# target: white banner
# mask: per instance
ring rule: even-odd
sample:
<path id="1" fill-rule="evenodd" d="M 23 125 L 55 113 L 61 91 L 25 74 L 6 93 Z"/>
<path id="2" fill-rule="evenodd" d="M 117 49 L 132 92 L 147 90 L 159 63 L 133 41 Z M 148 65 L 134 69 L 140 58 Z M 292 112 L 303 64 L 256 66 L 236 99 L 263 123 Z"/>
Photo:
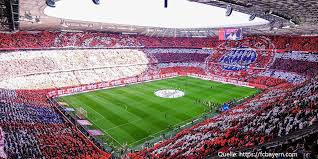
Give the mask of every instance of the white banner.
<path id="1" fill-rule="evenodd" d="M 80 86 L 76 86 L 71 88 L 63 88 L 56 90 L 55 90 L 48 92 L 48 96 L 51 97 L 58 97 L 63 95 L 67 95 L 76 93 L 83 92 L 100 89 L 106 88 L 110 88 L 114 87 L 119 86 L 141 82 L 154 80 L 158 79 L 162 79 L 171 77 L 178 76 L 178 73 L 167 73 L 169 74 L 152 75 L 150 76 L 148 75 L 140 77 L 132 77 L 121 79 L 105 82 L 98 83 L 94 84 Z"/>

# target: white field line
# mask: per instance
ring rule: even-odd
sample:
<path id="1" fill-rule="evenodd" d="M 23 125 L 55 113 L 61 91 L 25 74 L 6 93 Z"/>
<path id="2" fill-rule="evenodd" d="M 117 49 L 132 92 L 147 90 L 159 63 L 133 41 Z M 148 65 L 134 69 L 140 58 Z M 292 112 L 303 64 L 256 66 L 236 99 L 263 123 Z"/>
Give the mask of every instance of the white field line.
<path id="1" fill-rule="evenodd" d="M 118 128 L 119 127 L 132 123 L 138 121 L 143 120 L 140 118 L 135 120 L 119 125 L 111 128 L 110 128 L 104 131 L 107 131 Z"/>
<path id="2" fill-rule="evenodd" d="M 178 77 L 182 77 L 184 76 L 177 75 L 175 76 L 174 76 L 163 78 L 156 79 L 144 81 L 136 82 L 135 83 L 119 85 L 105 88 L 91 90 L 80 92 L 73 93 L 65 95 L 62 95 L 58 97 L 64 96 L 68 96 L 71 95 L 78 94 L 95 91 L 100 90 L 113 88 L 126 86 L 129 85 L 133 85 L 141 83 L 147 83 L 149 82 L 162 80 L 172 78 Z M 137 119 L 133 121 L 131 121 L 131 122 L 116 126 L 116 127 L 111 128 L 104 131 L 102 132 L 104 132 L 120 145 L 122 146 L 121 144 L 110 135 L 105 131 L 107 131 L 121 126 L 124 125 L 137 121 L 142 120 L 143 119 Z M 153 135 L 155 135 L 164 131 L 168 130 L 170 128 L 165 128 L 167 129 L 164 129 L 148 136 L 139 140 L 136 141 L 130 144 L 131 145 L 145 139 L 149 137 L 157 137 Z M 184 75 L 187 77 L 191 77 L 203 80 L 209 80 L 211 79 L 207 79 L 195 76 L 188 75 Z M 95 121 L 92 121 L 96 126 L 96 122 L 104 118 L 104 116 L 103 116 L 91 108 L 89 109 L 91 109 L 102 117 L 103 118 L 99 119 L 97 121 L 93 122 Z M 125 109 L 124 110 L 128 113 L 132 114 L 132 115 L 137 116 L 126 110 L 129 108 L 125 105 Z M 185 120 L 185 121 L 178 123 L 172 126 L 175 128 L 175 126 L 190 120 Z M 184 126 L 189 124 L 191 122 L 188 122 L 181 126 L 180 127 L 180 128 L 184 127 Z M 191 119 L 195 119 L 194 121 L 198 120 L 194 118 L 196 118 L 202 115 L 203 114 L 199 114 L 199 115 Z M 222 81 L 211 80 L 213 81 L 223 83 Z"/>
<path id="3" fill-rule="evenodd" d="M 167 129 L 164 129 L 155 133 L 143 138 L 132 143 L 129 144 L 132 145 L 147 138 L 150 137 L 155 137 L 153 135 L 160 133 L 169 129 L 170 128 L 165 128 Z"/>
<path id="4" fill-rule="evenodd" d="M 146 137 L 141 139 L 129 144 L 130 145 L 132 145 L 149 137 L 153 137 L 154 138 L 159 136 L 155 136 L 153 135 L 159 134 L 164 131 L 168 130 L 170 128 L 166 128 L 166 129 L 161 130 Z M 191 122 L 186 122 L 188 121 L 192 121 L 190 120 L 194 119 L 193 121 L 199 120 L 195 118 L 197 118 L 203 114 L 200 114 L 191 119 L 186 120 L 182 122 L 176 124 L 171 127 L 174 128 L 178 125 L 182 123 L 186 123 L 179 127 L 182 128 L 190 123 Z"/>
<path id="5" fill-rule="evenodd" d="M 127 110 L 128 109 L 127 105 L 123 105 L 126 107 L 124 109 L 121 104 L 120 107 L 120 108 L 127 112 L 129 114 L 133 116 L 134 117 L 138 117 L 136 115 L 132 113 Z M 93 96 L 95 101 L 96 100 L 97 100 L 101 102 L 102 102 L 102 97 L 97 96 Z M 96 99 L 96 98 L 97 98 L 98 99 Z"/>
<path id="6" fill-rule="evenodd" d="M 122 110 L 124 110 L 129 114 L 135 117 L 138 117 L 139 119 L 139 117 L 132 113 L 128 111 L 128 106 L 127 105 L 123 105 L 125 106 L 125 109 Z"/>
<path id="7" fill-rule="evenodd" d="M 100 118 L 94 122 L 95 121 L 91 120 L 89 121 L 93 122 L 93 124 L 105 133 L 116 142 L 122 147 L 123 145 L 109 134 L 104 130 L 99 128 L 96 123 L 98 121 L 105 119 L 105 117 L 100 114 L 93 109 L 94 108 L 86 107 L 89 108 L 95 112 L 100 116 L 103 118 Z"/>
<path id="8" fill-rule="evenodd" d="M 124 145 L 120 144 L 120 142 L 119 142 L 109 134 L 105 131 L 104 132 L 102 128 L 101 130 L 105 133 L 116 142 L 122 147 Z M 96 123 L 93 121 L 92 122 L 98 127 Z"/>
<path id="9" fill-rule="evenodd" d="M 180 75 L 174 75 L 174 76 L 159 78 L 150 80 L 146 80 L 142 81 L 129 83 L 117 85 L 105 87 L 104 88 L 100 88 L 89 90 L 87 90 L 79 92 L 70 93 L 68 94 L 58 95 L 55 97 L 60 97 L 76 95 L 77 94 L 81 94 L 85 93 L 92 92 L 100 90 L 104 90 L 114 88 L 123 87 L 127 86 L 140 84 L 147 83 L 155 81 L 157 81 L 173 78 L 180 77 L 184 77 Z M 74 88 L 76 88 L 75 86 Z"/>
<path id="10" fill-rule="evenodd" d="M 106 130 L 100 129 L 109 136 L 115 141 L 122 147 L 123 145 L 121 144 L 114 138 L 109 134 L 106 132 L 106 131 L 117 128 L 118 127 L 129 124 L 130 123 L 137 121 L 142 120 L 141 118 L 134 120 L 130 122 L 116 126 Z M 105 119 L 104 116 L 103 116 L 91 108 L 89 106 L 89 108 L 101 116 L 103 117 L 99 119 L 94 122 L 95 121 L 91 121 L 97 126 L 97 124 L 95 122 Z M 122 110 L 124 110 L 128 113 L 134 116 L 135 116 L 137 115 L 130 113 L 132 112 L 127 111 L 128 107 L 125 105 L 124 104 L 125 108 Z M 96 98 L 95 96 L 94 99 L 98 100 L 99 101 L 101 101 L 100 97 L 97 97 L 97 99 Z"/>
<path id="11" fill-rule="evenodd" d="M 85 107 L 88 108 L 94 112 L 99 116 L 101 117 L 96 120 L 97 121 L 104 119 L 105 119 L 105 117 L 96 111 L 92 108 L 90 108 L 89 106 Z M 85 109 L 85 108 L 81 107 L 84 109 Z M 86 111 L 87 111 L 87 110 L 86 109 Z"/>

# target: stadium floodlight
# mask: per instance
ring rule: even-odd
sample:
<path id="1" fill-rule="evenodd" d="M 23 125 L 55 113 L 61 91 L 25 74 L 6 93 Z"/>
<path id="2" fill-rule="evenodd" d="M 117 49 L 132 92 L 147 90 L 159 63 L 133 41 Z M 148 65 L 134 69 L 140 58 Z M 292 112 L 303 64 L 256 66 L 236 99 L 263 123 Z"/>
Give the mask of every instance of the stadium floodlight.
<path id="1" fill-rule="evenodd" d="M 48 6 L 54 8 L 55 6 L 55 0 L 46 0 L 47 7 Z"/>
<path id="2" fill-rule="evenodd" d="M 92 0 L 94 4 L 99 5 L 100 4 L 100 0 Z"/>
<path id="3" fill-rule="evenodd" d="M 256 17 L 256 14 L 254 13 L 250 15 L 249 20 L 249 21 L 253 21 Z"/>
<path id="4" fill-rule="evenodd" d="M 233 10 L 233 9 L 231 5 L 227 5 L 226 10 L 226 14 L 224 15 L 229 16 L 230 16 Z"/>

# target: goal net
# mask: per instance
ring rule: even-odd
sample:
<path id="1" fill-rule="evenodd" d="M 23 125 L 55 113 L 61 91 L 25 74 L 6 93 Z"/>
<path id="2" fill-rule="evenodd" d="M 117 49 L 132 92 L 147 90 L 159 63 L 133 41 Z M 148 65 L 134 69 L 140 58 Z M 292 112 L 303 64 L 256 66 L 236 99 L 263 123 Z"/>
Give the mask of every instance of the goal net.
<path id="1" fill-rule="evenodd" d="M 83 119 L 87 118 L 87 112 L 84 108 L 80 107 L 75 109 L 76 114 L 79 118 Z"/>

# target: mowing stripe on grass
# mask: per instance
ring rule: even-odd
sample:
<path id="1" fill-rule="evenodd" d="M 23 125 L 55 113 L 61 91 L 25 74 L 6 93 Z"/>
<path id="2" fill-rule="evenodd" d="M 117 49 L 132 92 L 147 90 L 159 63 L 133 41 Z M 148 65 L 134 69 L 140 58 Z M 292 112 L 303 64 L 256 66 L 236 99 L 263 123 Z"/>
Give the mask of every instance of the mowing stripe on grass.
<path id="1" fill-rule="evenodd" d="M 61 99 L 74 108 L 81 107 L 87 111 L 88 115 L 88 120 L 92 121 L 94 127 L 100 129 L 111 137 L 100 137 L 104 140 L 110 142 L 114 141 L 115 146 L 121 146 L 126 143 L 131 146 L 134 146 L 152 138 L 160 135 L 160 133 L 168 131 L 168 128 L 188 122 L 203 114 L 207 108 L 203 104 L 194 102 L 199 99 L 212 101 L 220 104 L 236 98 L 240 99 L 256 93 L 256 89 L 249 88 L 203 80 L 191 77 L 175 77 L 166 79 L 114 88 L 61 97 Z M 154 94 L 155 90 L 173 88 L 183 90 L 186 94 L 182 97 L 174 99 L 169 99 L 158 97 Z"/>

